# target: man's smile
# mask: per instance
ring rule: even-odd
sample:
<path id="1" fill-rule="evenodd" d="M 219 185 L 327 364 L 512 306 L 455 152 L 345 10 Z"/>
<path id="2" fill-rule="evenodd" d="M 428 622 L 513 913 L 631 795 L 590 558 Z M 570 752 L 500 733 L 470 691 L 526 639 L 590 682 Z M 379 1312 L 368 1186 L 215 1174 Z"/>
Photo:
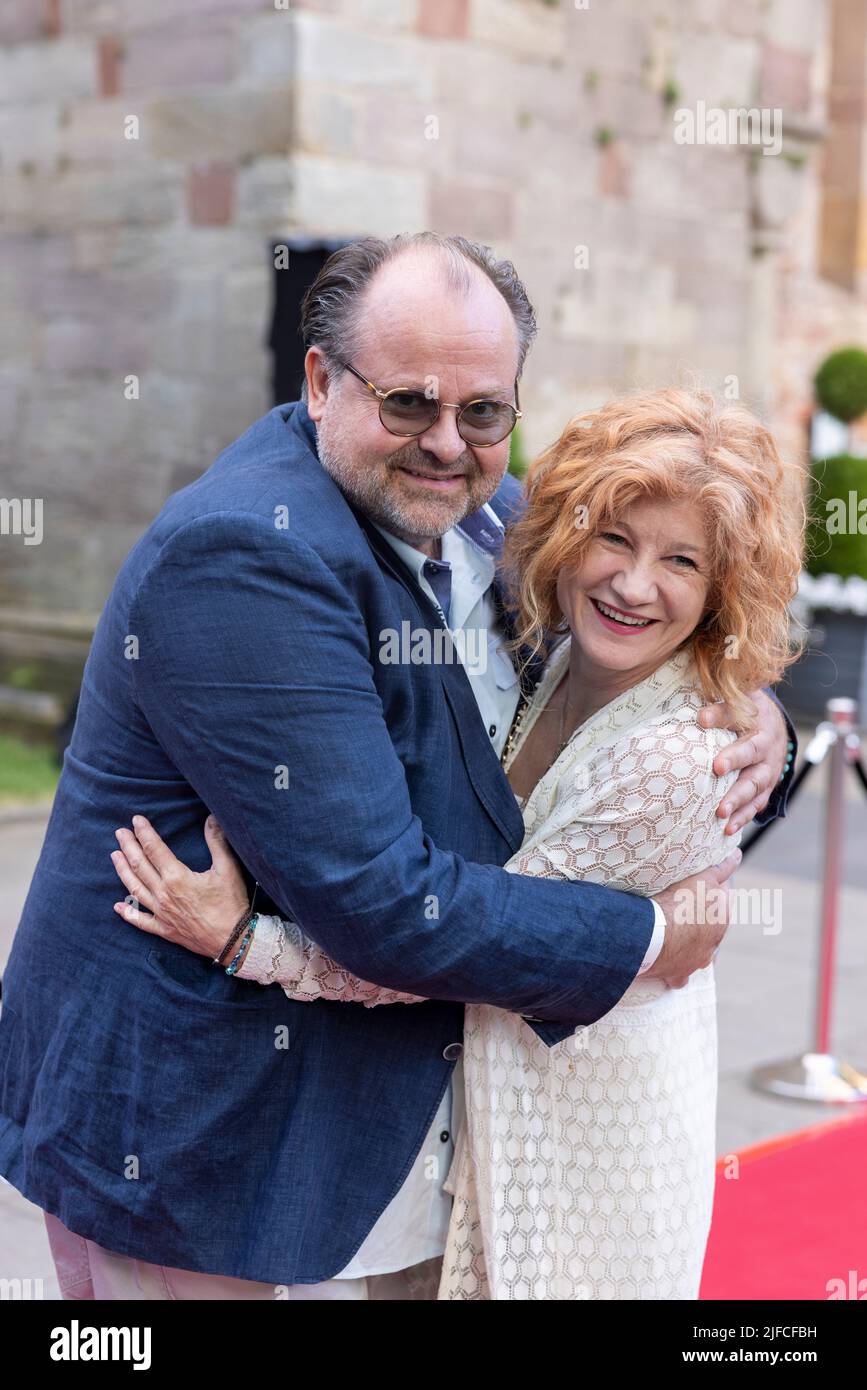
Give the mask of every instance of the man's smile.
<path id="1" fill-rule="evenodd" d="M 405 466 L 399 466 L 398 470 L 403 474 L 412 478 L 417 482 L 437 490 L 450 490 L 456 487 L 467 475 L 463 472 L 448 474 L 430 474 Z"/>

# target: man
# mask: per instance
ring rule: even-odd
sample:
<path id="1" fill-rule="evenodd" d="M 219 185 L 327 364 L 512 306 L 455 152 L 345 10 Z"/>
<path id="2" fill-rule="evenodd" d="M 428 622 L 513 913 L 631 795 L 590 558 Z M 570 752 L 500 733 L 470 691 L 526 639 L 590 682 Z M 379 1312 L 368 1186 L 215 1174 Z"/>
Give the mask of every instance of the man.
<path id="1" fill-rule="evenodd" d="M 518 877 L 499 868 L 520 845 L 524 824 L 497 758 L 517 699 L 516 683 L 500 659 L 491 564 L 517 491 L 505 474 L 517 383 L 535 323 L 514 268 L 465 241 L 425 235 L 344 247 L 327 263 L 305 302 L 307 401 L 273 409 L 223 454 L 200 481 L 171 499 L 123 565 L 94 637 L 75 729 L 43 850 L 10 959 L 0 1031 L 0 1172 L 45 1210 L 59 1262 L 71 1259 L 82 1272 L 68 1296 L 207 1297 L 302 1297 L 434 1297 L 449 1205 L 440 1190 L 453 1146 L 449 1084 L 461 1047 L 463 1003 L 471 999 L 519 1012 L 549 1046 L 610 1011 L 641 968 L 674 984 L 708 962 L 725 928 L 664 919 L 677 888 L 718 887 L 738 856 L 650 901 L 591 884 Z M 277 907 L 355 975 L 428 998 L 410 1009 L 290 1002 L 280 990 L 241 981 L 177 944 L 117 928 L 110 835 L 135 810 L 145 813 L 184 862 L 205 868 L 200 831 L 209 808 L 251 874 Z M 493 684 L 451 662 L 383 661 L 384 634 L 461 625 L 490 626 Z M 725 750 L 748 784 L 730 794 L 737 821 L 763 809 L 782 765 L 785 729 L 773 703 L 762 696 L 763 732 Z M 435 402 L 419 433 L 419 392 Z"/>

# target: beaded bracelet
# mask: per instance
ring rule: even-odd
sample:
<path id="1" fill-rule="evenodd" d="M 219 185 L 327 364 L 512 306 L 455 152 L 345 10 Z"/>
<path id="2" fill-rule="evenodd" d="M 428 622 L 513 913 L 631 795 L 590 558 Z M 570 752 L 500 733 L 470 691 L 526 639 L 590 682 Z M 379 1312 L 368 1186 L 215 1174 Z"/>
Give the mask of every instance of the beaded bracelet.
<path id="1" fill-rule="evenodd" d="M 784 780 L 791 766 L 793 760 L 795 749 L 795 744 L 790 738 L 787 742 L 787 755 L 783 770 L 780 776 L 780 781 Z"/>
<path id="2" fill-rule="evenodd" d="M 235 945 L 242 933 L 248 925 L 253 913 L 251 904 L 244 912 L 238 921 L 230 937 L 213 961 L 214 965 L 222 965 L 223 961 Z"/>
<path id="3" fill-rule="evenodd" d="M 258 914 L 254 914 L 248 924 L 237 952 L 229 966 L 225 967 L 225 972 L 229 975 L 234 975 L 245 949 L 252 937 L 258 922 Z"/>

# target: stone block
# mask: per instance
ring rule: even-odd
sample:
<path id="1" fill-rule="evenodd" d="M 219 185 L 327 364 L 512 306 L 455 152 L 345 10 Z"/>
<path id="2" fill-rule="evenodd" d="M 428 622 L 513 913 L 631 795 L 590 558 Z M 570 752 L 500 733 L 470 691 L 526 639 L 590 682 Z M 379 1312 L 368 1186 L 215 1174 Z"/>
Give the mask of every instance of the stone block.
<path id="1" fill-rule="evenodd" d="M 437 173 L 443 176 L 460 166 L 466 143 L 466 130 L 459 113 L 449 108 L 439 117 L 428 105 L 407 96 L 374 92 L 365 94 L 357 100 L 353 127 L 356 154 L 378 165 L 401 167 L 423 174 Z M 474 166 L 485 168 L 487 173 L 499 173 L 498 169 L 491 170 L 483 155 L 478 152 L 474 133 Z"/>
<path id="2" fill-rule="evenodd" d="M 39 367 L 53 377 L 59 374 L 88 373 L 140 374 L 150 364 L 149 327 L 147 320 L 121 319 L 73 319 L 55 316 L 44 325 Z"/>
<path id="3" fill-rule="evenodd" d="M 460 234 L 488 243 L 501 241 L 511 235 L 514 201 L 513 190 L 508 186 L 488 186 L 469 180 L 435 178 L 431 181 L 429 203 L 429 224 L 432 229 L 449 234 Z"/>
<path id="4" fill-rule="evenodd" d="M 266 235 L 279 232 L 286 226 L 290 213 L 292 194 L 292 183 L 290 173 L 290 161 L 286 158 L 268 158 L 254 160 L 239 170 L 236 217 L 238 224 L 248 229 L 256 228 L 261 229 L 263 245 Z"/>
<path id="5" fill-rule="evenodd" d="M 293 79 L 295 74 L 296 38 L 296 17 L 283 12 L 272 11 L 245 20 L 236 37 L 239 71 L 249 83 L 272 82 L 278 79 Z"/>
<path id="6" fill-rule="evenodd" d="M 5 180 L 6 223 L 8 230 L 49 233 L 63 227 L 105 224 L 149 224 L 173 221 L 181 215 L 183 193 L 181 171 L 166 166 L 142 165 L 111 170 L 95 169 L 71 170 L 54 177 L 11 175 Z"/>
<path id="7" fill-rule="evenodd" d="M 291 144 L 293 127 L 292 88 L 286 85 L 268 86 L 258 84 L 254 87 L 237 86 L 219 90 L 197 89 L 175 95 L 141 98 L 142 145 L 150 158 L 189 161 L 242 159 L 287 152 Z"/>
<path id="8" fill-rule="evenodd" d="M 296 16 L 297 59 L 296 64 L 296 81 L 328 82 L 338 87 L 379 87 L 395 93 L 409 93 L 424 101 L 430 101 L 433 92 L 431 48 L 419 36 L 360 30 L 351 24 L 301 11 Z"/>
<path id="9" fill-rule="evenodd" d="M 804 112 L 809 109 L 811 100 L 811 74 L 813 57 L 810 52 L 767 43 L 763 46 L 761 80 L 759 103 L 762 107 L 780 108 L 785 112 Z"/>
<path id="10" fill-rule="evenodd" d="M 61 148 L 60 107 L 53 101 L 18 106 L 0 105 L 0 163 L 4 176 L 11 170 L 20 170 L 20 166 L 25 163 L 39 167 L 45 172 L 54 172 L 57 158 Z"/>
<path id="11" fill-rule="evenodd" d="M 419 32 L 427 37 L 462 39 L 468 37 L 470 30 L 470 0 L 419 0 L 417 26 Z"/>
<path id="12" fill-rule="evenodd" d="M 238 64 L 238 37 L 227 25 L 218 26 L 202 22 L 195 31 L 178 33 L 174 24 L 127 36 L 124 41 L 121 77 L 123 92 L 128 93 L 175 87 L 189 88 L 203 84 L 227 82 L 234 77 Z"/>
<path id="13" fill-rule="evenodd" d="M 114 34 L 108 34 L 97 37 L 96 46 L 99 96 L 103 98 L 111 98 L 117 96 L 121 89 L 121 71 L 123 63 L 124 46 L 120 37 Z"/>
<path id="14" fill-rule="evenodd" d="M 421 229 L 428 225 L 425 180 L 422 174 L 368 167 L 361 163 L 299 155 L 290 160 L 292 187 L 290 210 L 292 224 L 312 235 L 348 236 L 369 234 L 387 236 L 403 231 Z"/>
<path id="15" fill-rule="evenodd" d="M 109 32 L 134 34 L 171 25 L 181 32 L 204 31 L 212 20 L 246 21 L 247 16 L 260 15 L 268 0 L 182 0 L 149 0 L 145 3 L 137 3 L 133 0 L 62 0 L 62 21 L 64 30 L 71 33 L 89 35 Z M 291 20 L 289 12 L 282 12 Z"/>
<path id="16" fill-rule="evenodd" d="M 408 31 L 412 29 L 416 23 L 418 8 L 418 0 L 356 0 L 352 10 L 357 14 L 359 23 L 365 26 L 377 27 Z"/>
<path id="17" fill-rule="evenodd" d="M 191 226 L 224 226 L 232 221 L 234 213 L 235 187 L 237 172 L 235 164 L 223 161 L 212 161 L 192 165 L 187 172 L 187 214 Z"/>
<path id="18" fill-rule="evenodd" d="M 87 38 L 65 37 L 49 42 L 33 42 L 0 49 L 0 103 L 13 105 L 48 100 L 58 102 L 96 95 L 97 88 L 97 70 L 95 46 Z"/>
<path id="19" fill-rule="evenodd" d="M 102 164 L 123 163 L 133 158 L 141 145 L 125 137 L 125 119 L 130 112 L 130 101 L 121 95 L 115 99 L 88 100 L 74 103 L 63 109 L 58 140 L 58 154 L 75 163 L 92 162 Z"/>
<path id="20" fill-rule="evenodd" d="M 57 0 L 4 0 L 0 12 L 0 44 L 9 45 L 41 39 L 57 32 L 58 12 Z"/>
<path id="21" fill-rule="evenodd" d="M 474 0 L 470 10 L 469 37 L 490 48 L 504 48 L 520 55 L 521 59 L 540 58 L 561 60 L 567 40 L 566 5 L 515 4 L 513 0 Z M 594 11 L 588 9 L 585 18 Z"/>
<path id="22" fill-rule="evenodd" d="M 368 143 L 378 137 L 382 121 L 372 122 L 366 118 L 370 101 L 362 103 L 357 95 L 306 82 L 296 92 L 296 125 L 293 147 L 296 151 L 317 155 L 331 155 L 343 158 L 364 155 L 369 148 Z M 382 119 L 387 122 L 391 113 L 387 110 Z M 390 106 L 387 98 L 379 98 L 383 103 Z M 371 149 L 370 157 L 376 159 L 376 152 Z"/>

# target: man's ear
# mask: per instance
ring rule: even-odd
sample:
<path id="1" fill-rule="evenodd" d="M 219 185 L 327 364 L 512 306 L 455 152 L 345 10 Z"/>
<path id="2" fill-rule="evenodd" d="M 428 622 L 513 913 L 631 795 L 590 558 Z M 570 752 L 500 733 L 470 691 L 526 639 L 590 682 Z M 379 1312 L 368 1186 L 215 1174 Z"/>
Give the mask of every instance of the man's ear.
<path id="1" fill-rule="evenodd" d="M 305 358 L 305 374 L 307 389 L 307 409 L 311 419 L 317 422 L 321 419 L 325 408 L 330 382 L 325 356 L 320 348 L 313 346 L 307 350 Z"/>

